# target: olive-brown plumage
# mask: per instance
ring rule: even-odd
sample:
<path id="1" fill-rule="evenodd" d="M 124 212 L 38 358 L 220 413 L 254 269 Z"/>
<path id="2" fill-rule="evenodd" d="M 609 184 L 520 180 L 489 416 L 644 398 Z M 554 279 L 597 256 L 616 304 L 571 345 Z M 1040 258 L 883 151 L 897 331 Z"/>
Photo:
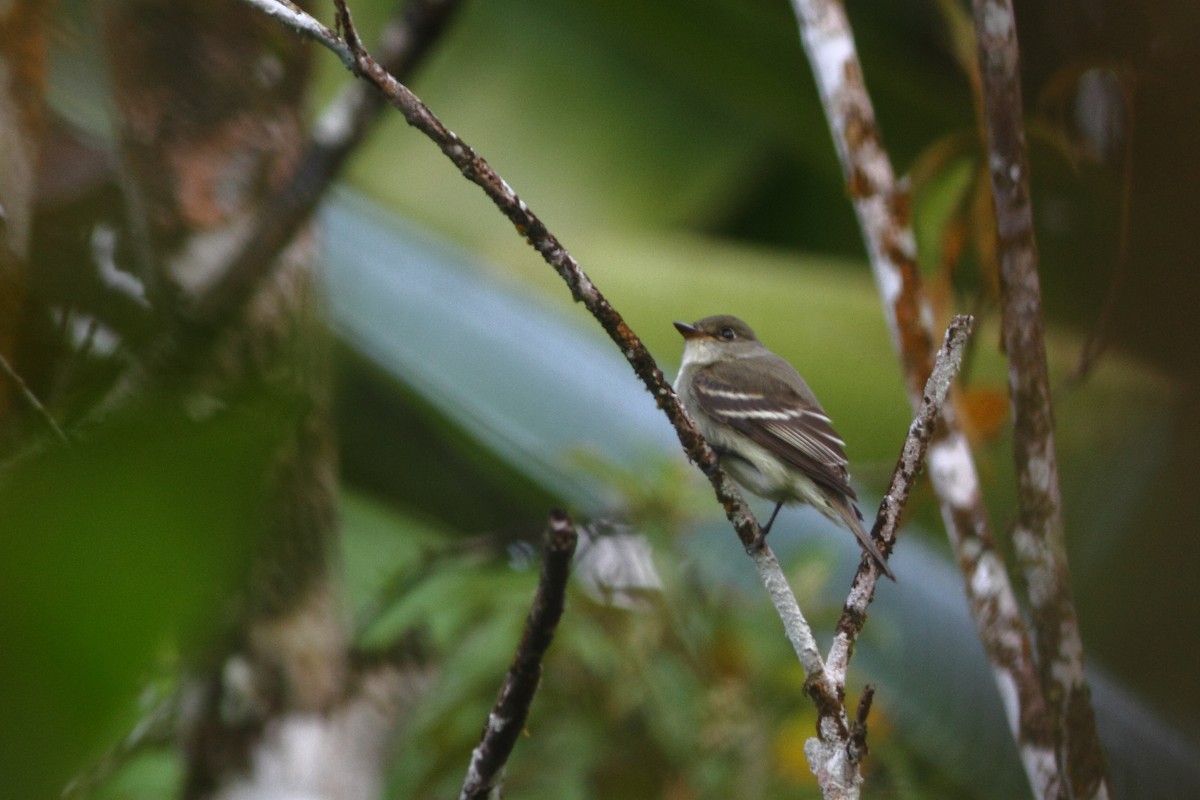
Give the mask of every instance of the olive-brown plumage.
<path id="1" fill-rule="evenodd" d="M 730 315 L 709 316 L 692 324 L 674 323 L 685 339 L 684 358 L 674 386 L 683 404 L 721 460 L 722 467 L 745 489 L 777 504 L 762 533 L 767 534 L 782 504 L 808 503 L 830 519 L 847 527 L 886 577 L 895 578 L 864 527 L 849 478 L 843 440 L 838 437 L 822 407 L 799 373 L 785 360 L 767 350 L 746 323 Z"/>

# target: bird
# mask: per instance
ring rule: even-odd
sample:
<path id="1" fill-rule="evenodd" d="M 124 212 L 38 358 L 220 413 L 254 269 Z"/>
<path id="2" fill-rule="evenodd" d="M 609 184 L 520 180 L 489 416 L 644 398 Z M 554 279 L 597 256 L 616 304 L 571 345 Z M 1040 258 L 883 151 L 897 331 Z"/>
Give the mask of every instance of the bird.
<path id="1" fill-rule="evenodd" d="M 838 436 L 819 401 L 796 369 L 761 343 L 749 325 L 733 315 L 715 315 L 691 323 L 673 322 L 685 341 L 682 362 L 674 387 L 680 401 L 720 460 L 721 466 L 747 491 L 777 504 L 761 532 L 765 538 L 783 504 L 808 503 L 833 522 L 848 528 L 884 576 L 896 580 L 880 551 L 866 530 L 850 482 L 844 441 Z"/>

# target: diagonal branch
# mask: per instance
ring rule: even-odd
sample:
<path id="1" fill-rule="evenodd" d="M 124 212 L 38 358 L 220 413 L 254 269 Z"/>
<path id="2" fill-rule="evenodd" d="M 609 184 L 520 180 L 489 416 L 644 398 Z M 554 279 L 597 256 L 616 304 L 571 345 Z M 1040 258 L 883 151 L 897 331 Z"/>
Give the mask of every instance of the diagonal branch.
<path id="1" fill-rule="evenodd" d="M 924 460 L 951 383 L 961 364 L 964 347 L 972 331 L 974 320 L 971 316 L 960 315 L 953 318 L 946 332 L 943 345 L 938 352 L 917 413 L 912 423 L 888 488 L 881 502 L 872 537 L 882 541 L 881 549 L 886 555 L 892 552 L 901 515 Z M 864 559 L 858 569 L 836 630 L 835 638 L 827 660 L 827 668 L 836 684 L 844 686 L 848 664 L 854 643 L 865 622 L 867 607 L 873 598 L 879 573 L 870 559 Z"/>
<path id="2" fill-rule="evenodd" d="M 448 129 L 409 88 L 398 81 L 364 50 L 355 51 L 334 32 L 286 0 L 242 0 L 246 4 L 278 20 L 282 24 L 330 49 L 350 70 L 375 87 L 402 114 L 408 123 L 431 139 L 468 180 L 480 187 L 525 239 L 562 278 L 576 301 L 584 305 L 615 343 L 671 422 L 687 455 L 705 473 L 745 548 L 750 549 L 760 531 L 756 520 L 732 480 L 720 468 L 716 454 L 702 438 L 647 349 L 560 242 L 492 167 L 456 134 Z M 343 3 L 339 3 L 342 29 L 354 30 Z"/>
<path id="3" fill-rule="evenodd" d="M 844 5 L 836 0 L 792 0 L 804 48 L 811 66 L 870 259 L 896 349 L 902 363 L 911 402 L 915 407 L 921 402 L 921 388 L 930 371 L 933 350 L 932 313 L 921 289 L 907 194 L 897 186 L 892 166 L 883 146 Z M 981 494 L 978 475 L 968 443 L 958 426 L 953 405 L 948 405 L 931 442 L 928 456 L 930 477 L 939 498 L 946 528 L 960 565 L 970 609 L 991 666 L 1032 789 L 1037 797 L 1055 796 L 1060 776 L 1028 634 L 1011 584 L 996 549 Z"/>
<path id="4" fill-rule="evenodd" d="M 873 597 L 879 572 L 874 560 L 864 555 L 844 607 L 824 670 L 816 673 L 821 658 L 809 659 L 815 664 L 807 683 L 811 693 L 815 675 L 832 685 L 839 701 L 833 708 L 822 703 L 823 695 L 812 693 L 818 709 L 818 728 L 821 739 L 808 741 L 804 751 L 826 797 L 857 797 L 860 780 L 858 766 L 866 752 L 866 720 L 874 690 L 870 687 L 864 692 L 855 720 L 848 723 L 844 703 L 846 674 L 854 643 L 866 620 L 866 610 Z M 887 493 L 881 503 L 874 530 L 885 555 L 891 553 L 899 520 L 924 459 L 952 381 L 961 363 L 964 348 L 975 321 L 969 316 L 956 316 L 951 322 L 924 391 L 921 406 L 911 425 Z"/>
<path id="5" fill-rule="evenodd" d="M 565 512 L 553 510 L 544 538 L 542 566 L 537 589 L 522 636 L 493 708 L 482 731 L 480 742 L 474 750 L 459 800 L 486 800 L 502 782 L 504 767 L 525 724 L 531 704 L 541 679 L 543 658 L 550 645 L 564 607 L 566 587 L 578 537 L 573 524 Z"/>
<path id="6" fill-rule="evenodd" d="M 1083 664 L 1083 647 L 1071 591 L 1060 496 L 1044 335 L 1044 328 L 1023 117 L 1016 24 L 1010 0 L 973 0 L 993 199 L 998 229 L 1004 343 L 1009 361 L 1009 385 L 1014 417 L 1014 457 L 1019 489 L 1019 517 L 1013 536 L 1018 561 L 1028 584 L 1040 676 L 1059 759 L 1070 781 L 1069 796 L 1077 798 L 1103 798 L 1108 796 L 1105 759 L 1100 745 Z"/>

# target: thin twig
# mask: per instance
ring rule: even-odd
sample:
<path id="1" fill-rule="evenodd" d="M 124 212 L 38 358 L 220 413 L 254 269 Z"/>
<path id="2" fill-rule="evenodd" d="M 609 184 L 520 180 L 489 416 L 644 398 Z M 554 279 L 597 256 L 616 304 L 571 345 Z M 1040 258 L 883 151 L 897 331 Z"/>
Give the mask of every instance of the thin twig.
<path id="1" fill-rule="evenodd" d="M 933 350 L 932 310 L 922 291 L 910 215 L 910 199 L 897 183 L 880 135 L 843 3 L 833 0 L 792 0 L 805 50 L 816 81 L 847 185 L 860 225 L 895 347 L 902 363 L 910 400 L 918 408 L 925 380 L 930 373 Z M 1038 797 L 1057 767 L 1029 637 L 1011 583 L 996 550 L 981 492 L 978 474 L 968 442 L 959 427 L 954 405 L 943 408 L 942 421 L 929 445 L 928 471 L 940 503 L 950 541 L 958 558 L 969 606 L 996 680 L 1031 785 Z"/>
<path id="2" fill-rule="evenodd" d="M 926 386 L 921 406 L 911 425 L 889 488 L 881 504 L 874 527 L 884 553 L 891 553 L 899 519 L 921 466 L 952 380 L 960 365 L 964 346 L 973 326 L 973 317 L 959 316 L 952 320 Z M 819 730 L 831 732 L 823 742 L 811 741 L 805 746 L 806 755 L 825 797 L 857 797 L 861 781 L 858 765 L 868 751 L 866 721 L 874 691 L 869 686 L 860 702 L 856 720 L 847 724 L 844 703 L 839 702 L 836 709 L 825 711 L 818 699 Z M 838 625 L 823 676 L 834 688 L 837 697 L 844 697 L 846 673 L 854 642 L 866 621 L 866 610 L 873 597 L 879 571 L 873 559 L 864 558 L 856 575 Z"/>
<path id="3" fill-rule="evenodd" d="M 459 800 L 485 800 L 502 779 L 504 767 L 519 735 L 523 731 L 528 712 L 541 678 L 543 658 L 552 641 L 555 630 L 563 610 L 571 562 L 577 543 L 577 534 L 568 516 L 559 509 L 551 513 L 544 540 L 542 566 L 536 593 L 518 648 L 481 735 L 480 743 L 474 749 Z"/>
<path id="4" fill-rule="evenodd" d="M 886 555 L 893 549 L 900 517 L 921 468 L 952 381 L 961 364 L 964 347 L 972 331 L 974 318 L 962 315 L 953 318 L 946 331 L 943 345 L 937 354 L 933 369 L 927 382 L 920 407 L 911 425 L 887 490 L 881 502 L 872 534 Z M 837 685 L 844 685 L 852 647 L 865 622 L 867 607 L 873 598 L 879 571 L 873 560 L 866 558 L 860 564 L 836 630 L 835 638 L 825 665 Z"/>
<path id="5" fill-rule="evenodd" d="M 70 439 L 48 410 L 4 356 L 0 353 L 0 368 L 14 384 L 33 410 L 62 444 L 70 445 Z"/>
<path id="6" fill-rule="evenodd" d="M 1044 323 L 1030 193 L 1029 166 L 1024 130 L 1016 23 L 1010 0 L 974 0 L 973 4 L 988 141 L 988 157 L 998 232 L 1004 340 L 1009 362 L 1009 384 L 1014 416 L 1013 454 L 1018 480 L 1019 515 L 1013 538 L 1018 560 L 1028 585 L 1041 682 L 1059 763 L 1064 766 L 1070 784 L 1057 794 L 1074 798 L 1107 798 L 1106 762 L 1098 738 L 1083 661 L 1083 647 L 1073 600 L 1066 551 L 1044 335 Z"/>
<path id="7" fill-rule="evenodd" d="M 875 688 L 872 684 L 867 684 L 864 688 L 856 710 L 855 718 L 850 725 L 850 740 L 848 746 L 852 761 L 860 761 L 868 753 L 869 749 L 867 744 L 868 726 L 867 722 L 874 698 Z"/>
<path id="8" fill-rule="evenodd" d="M 808 740 L 805 746 L 806 758 L 826 798 L 855 797 L 862 782 L 858 761 L 849 757 L 850 728 L 843 701 L 844 687 L 835 681 L 826 668 L 811 629 L 771 548 L 765 545 L 751 552 L 762 581 L 770 596 L 806 676 L 805 689 L 815 705 L 818 717 L 817 728 L 818 736 Z"/>

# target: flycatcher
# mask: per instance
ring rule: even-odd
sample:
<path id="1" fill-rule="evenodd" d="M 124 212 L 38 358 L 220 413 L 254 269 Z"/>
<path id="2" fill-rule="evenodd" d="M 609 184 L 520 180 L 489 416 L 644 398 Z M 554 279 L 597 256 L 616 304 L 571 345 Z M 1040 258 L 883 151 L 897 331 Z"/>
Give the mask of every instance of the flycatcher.
<path id="1" fill-rule="evenodd" d="M 883 557 L 865 529 L 850 484 L 844 445 L 812 391 L 792 365 L 766 348 L 746 323 L 730 315 L 706 317 L 692 324 L 673 323 L 685 339 L 684 355 L 674 388 L 705 439 L 719 455 L 722 467 L 747 491 L 777 503 L 767 523 L 761 529 L 765 537 L 783 504 L 809 503 L 829 519 L 848 527 L 885 576 L 895 580 Z"/>

